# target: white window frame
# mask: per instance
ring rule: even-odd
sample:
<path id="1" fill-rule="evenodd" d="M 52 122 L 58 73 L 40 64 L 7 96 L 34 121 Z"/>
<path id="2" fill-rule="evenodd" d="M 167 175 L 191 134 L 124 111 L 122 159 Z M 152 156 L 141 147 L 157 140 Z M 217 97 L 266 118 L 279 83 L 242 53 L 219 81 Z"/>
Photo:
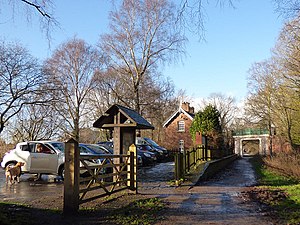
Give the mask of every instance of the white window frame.
<path id="1" fill-rule="evenodd" d="M 182 121 L 178 121 L 177 128 L 178 132 L 185 132 L 185 121 L 181 120 Z"/>

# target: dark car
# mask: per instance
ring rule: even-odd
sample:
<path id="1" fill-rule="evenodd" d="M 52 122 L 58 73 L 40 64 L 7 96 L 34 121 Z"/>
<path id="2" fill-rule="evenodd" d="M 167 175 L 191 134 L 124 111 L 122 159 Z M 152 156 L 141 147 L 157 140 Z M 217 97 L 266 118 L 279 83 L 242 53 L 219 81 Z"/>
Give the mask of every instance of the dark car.
<path id="1" fill-rule="evenodd" d="M 160 150 L 156 150 L 158 149 L 153 148 L 149 145 L 145 144 L 138 144 L 140 145 L 136 145 L 137 149 L 139 150 L 148 151 L 154 153 L 157 159 L 157 161 L 161 161 L 162 160 L 164 156 L 162 151 Z"/>
<path id="2" fill-rule="evenodd" d="M 111 141 L 104 141 L 102 142 L 98 142 L 97 144 L 104 146 L 106 146 L 112 149 L 114 148 L 113 142 Z"/>
<path id="3" fill-rule="evenodd" d="M 114 152 L 113 146 L 112 148 L 111 146 L 104 144 L 98 144 L 96 145 L 101 146 L 99 147 L 105 150 L 105 151 L 110 153 L 111 154 L 115 153 Z"/>
<path id="4" fill-rule="evenodd" d="M 169 151 L 165 148 L 157 144 L 156 142 L 149 138 L 145 137 L 144 138 L 144 139 L 147 143 L 148 144 L 153 148 L 157 149 L 162 151 L 165 158 L 167 158 L 169 155 Z"/>
<path id="5" fill-rule="evenodd" d="M 79 145 L 80 155 L 99 155 L 99 158 L 97 159 L 93 159 L 94 163 L 101 164 L 102 164 L 103 160 L 105 160 L 105 155 L 112 155 L 112 154 L 108 148 L 95 144 L 88 144 L 80 143 Z M 112 168 L 111 167 L 107 167 L 109 168 L 106 168 L 105 173 L 109 173 L 112 172 Z M 105 164 L 109 164 L 111 162 L 108 160 L 106 160 Z"/>
<path id="6" fill-rule="evenodd" d="M 98 145 L 103 147 L 107 149 L 111 154 L 114 154 L 113 143 L 114 142 L 99 142 Z M 142 165 L 143 164 L 142 159 L 143 158 L 139 155 L 137 155 L 137 163 L 138 165 Z"/>
<path id="7" fill-rule="evenodd" d="M 139 149 L 137 147 L 137 155 L 140 156 L 141 156 L 142 160 L 142 165 L 144 166 L 154 164 L 157 160 L 155 153 L 145 150 Z"/>

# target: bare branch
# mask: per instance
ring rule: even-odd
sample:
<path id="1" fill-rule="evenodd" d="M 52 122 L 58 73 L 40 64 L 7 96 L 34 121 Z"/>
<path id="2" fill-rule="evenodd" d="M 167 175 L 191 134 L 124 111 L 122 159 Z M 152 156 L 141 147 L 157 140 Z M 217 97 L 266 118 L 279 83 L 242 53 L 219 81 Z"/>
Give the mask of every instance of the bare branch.
<path id="1" fill-rule="evenodd" d="M 50 19 L 51 17 L 41 6 L 36 4 L 32 2 L 30 2 L 26 0 L 20 0 L 23 2 L 33 7 L 44 17 L 46 17 Z"/>

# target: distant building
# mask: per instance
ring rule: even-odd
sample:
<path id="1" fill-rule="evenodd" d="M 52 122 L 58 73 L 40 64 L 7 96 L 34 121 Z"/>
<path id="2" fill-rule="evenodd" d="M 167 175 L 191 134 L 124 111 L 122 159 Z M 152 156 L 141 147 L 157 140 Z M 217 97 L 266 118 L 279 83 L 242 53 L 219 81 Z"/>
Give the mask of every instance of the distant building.
<path id="1" fill-rule="evenodd" d="M 201 134 L 196 135 L 196 138 L 195 143 L 193 140 L 189 130 L 191 126 L 193 120 L 195 116 L 194 107 L 190 107 L 190 103 L 186 102 L 183 102 L 178 109 L 178 110 L 173 113 L 166 121 L 163 125 L 165 129 L 165 137 L 164 146 L 168 149 L 178 149 L 181 145 L 184 149 L 188 149 L 193 147 L 196 145 L 202 144 L 202 138 Z"/>

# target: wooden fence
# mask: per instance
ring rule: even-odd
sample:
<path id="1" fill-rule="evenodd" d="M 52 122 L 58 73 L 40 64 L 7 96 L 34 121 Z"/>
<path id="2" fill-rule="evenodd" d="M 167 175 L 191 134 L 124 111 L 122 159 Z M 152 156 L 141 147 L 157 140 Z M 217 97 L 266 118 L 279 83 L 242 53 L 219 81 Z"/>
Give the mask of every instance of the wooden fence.
<path id="1" fill-rule="evenodd" d="M 130 146 L 129 150 L 127 155 L 85 155 L 83 156 L 79 154 L 78 143 L 72 139 L 66 143 L 65 154 L 65 167 L 64 190 L 64 213 L 67 214 L 77 213 L 80 204 L 113 194 L 114 193 L 126 190 L 137 192 L 136 165 L 136 148 L 134 145 Z"/>
<path id="2" fill-rule="evenodd" d="M 179 151 L 174 151 L 175 169 L 175 181 L 178 186 L 180 182 L 180 180 L 184 179 L 185 175 L 189 173 L 191 169 L 195 168 L 201 163 L 210 159 L 210 151 L 204 146 L 202 145 L 195 148 L 189 149 L 182 152 L 178 150 Z"/>
<path id="3" fill-rule="evenodd" d="M 202 145 L 195 148 L 185 150 L 182 152 L 178 150 L 176 151 L 173 150 L 175 163 L 175 181 L 178 186 L 185 178 L 185 175 L 189 174 L 192 169 L 196 169 L 200 164 L 211 160 L 215 160 L 223 158 L 232 155 L 232 151 L 226 150 L 215 149 L 206 145 Z"/>

